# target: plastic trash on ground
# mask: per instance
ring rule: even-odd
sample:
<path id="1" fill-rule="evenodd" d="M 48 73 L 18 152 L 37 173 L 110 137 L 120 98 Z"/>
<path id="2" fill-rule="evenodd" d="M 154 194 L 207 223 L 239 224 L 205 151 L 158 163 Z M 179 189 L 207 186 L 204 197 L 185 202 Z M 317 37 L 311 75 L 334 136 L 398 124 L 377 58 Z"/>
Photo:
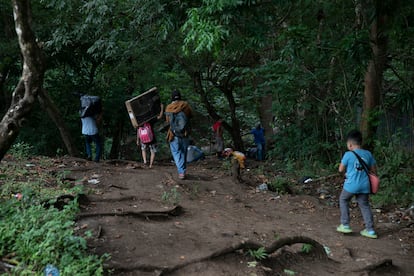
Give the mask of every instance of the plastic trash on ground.
<path id="1" fill-rule="evenodd" d="M 45 269 L 44 272 L 44 276 L 60 276 L 59 269 L 54 266 L 50 264 L 48 264 Z"/>

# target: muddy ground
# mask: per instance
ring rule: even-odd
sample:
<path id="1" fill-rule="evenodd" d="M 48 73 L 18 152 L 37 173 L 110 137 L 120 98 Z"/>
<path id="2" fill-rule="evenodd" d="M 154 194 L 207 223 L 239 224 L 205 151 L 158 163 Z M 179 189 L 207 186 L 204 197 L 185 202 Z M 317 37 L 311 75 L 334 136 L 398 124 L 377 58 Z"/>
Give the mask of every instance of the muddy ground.
<path id="1" fill-rule="evenodd" d="M 380 239 L 374 240 L 361 237 L 358 232 L 363 229 L 363 223 L 357 207 L 352 208 L 352 224 L 355 234 L 345 235 L 337 233 L 335 229 L 339 222 L 339 210 L 335 199 L 340 187 L 341 179 L 333 178 L 313 182 L 304 187 L 297 183 L 293 194 L 279 195 L 269 191 L 261 192 L 253 188 L 263 180 L 247 171 L 243 177 L 246 183 L 240 184 L 233 181 L 222 162 L 212 158 L 189 166 L 189 176 L 187 180 L 178 180 L 174 165 L 168 162 L 160 162 L 151 170 L 135 162 L 115 161 L 96 163 L 70 159 L 62 159 L 60 168 L 71 172 L 68 178 L 75 180 L 75 184 L 83 183 L 87 188 L 87 200 L 81 201 L 82 211 L 77 220 L 77 227 L 81 233 L 88 230 L 93 233 L 88 242 L 92 252 L 99 254 L 110 253 L 112 258 L 105 265 L 117 275 L 322 275 L 414 275 L 414 229 L 409 220 L 395 220 L 395 213 L 375 210 L 376 228 Z M 247 248 L 268 247 L 279 241 L 279 247 L 265 260 L 255 263 Z M 311 252 L 307 253 L 306 239 L 315 242 Z M 293 246 L 281 246 L 285 240 Z M 321 195 L 321 189 L 329 191 Z"/>

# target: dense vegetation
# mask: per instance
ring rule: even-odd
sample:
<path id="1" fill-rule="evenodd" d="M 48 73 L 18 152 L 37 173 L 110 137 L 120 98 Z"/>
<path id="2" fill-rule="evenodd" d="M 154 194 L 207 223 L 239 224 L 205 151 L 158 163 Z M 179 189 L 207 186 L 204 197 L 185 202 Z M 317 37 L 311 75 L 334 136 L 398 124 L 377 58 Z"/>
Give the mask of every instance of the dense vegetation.
<path id="1" fill-rule="evenodd" d="M 267 132 L 269 159 L 296 170 L 310 168 L 316 175 L 322 167 L 333 171 L 344 149 L 343 140 L 346 131 L 355 128 L 362 128 L 368 146 L 376 152 L 384 187 L 379 202 L 408 204 L 414 200 L 413 175 L 410 165 L 412 161 L 413 142 L 414 64 L 413 59 L 414 39 L 413 16 L 414 8 L 410 1 L 372 0 L 340 1 L 280 1 L 224 0 L 168 1 L 161 0 L 135 1 L 92 0 L 86 1 L 43 0 L 32 2 L 33 30 L 46 61 L 43 88 L 53 101 L 50 105 L 57 107 L 59 114 L 47 112 L 48 104 L 37 103 L 23 125 L 14 148 L 29 145 L 33 155 L 60 155 L 68 153 L 61 136 L 70 136 L 76 148 L 82 153 L 83 146 L 78 112 L 79 100 L 73 92 L 82 92 L 101 96 L 104 100 L 105 115 L 102 133 L 105 138 L 105 158 L 137 158 L 126 154 L 126 148 L 135 146 L 128 137 L 134 136 L 124 105 L 124 101 L 154 86 L 159 87 L 163 102 L 168 103 L 170 90 L 179 88 L 197 111 L 196 143 L 200 145 L 209 143 L 211 123 L 220 116 L 225 120 L 227 144 L 242 149 L 250 146 L 250 140 L 243 140 L 241 135 L 258 121 L 262 122 Z M 22 63 L 13 20 L 12 1 L 0 0 L 0 114 L 5 115 L 12 101 L 12 93 L 19 79 Z M 58 114 L 62 118 L 68 132 L 62 134 L 55 125 Z"/>
<path id="2" fill-rule="evenodd" d="M 49 158 L 38 158 L 29 160 L 34 163 L 29 163 L 28 148 L 20 146 L 19 150 L 13 150 L 14 160 L 2 166 L 0 174 L 0 183 L 1 187 L 0 194 L 0 238 L 1 273 L 6 268 L 13 268 L 13 275 L 41 275 L 47 264 L 58 267 L 61 275 L 103 275 L 103 262 L 108 258 L 107 254 L 101 257 L 90 254 L 85 241 L 92 235 L 89 230 L 84 237 L 77 233 L 81 226 L 75 224 L 74 219 L 79 210 L 76 200 L 60 206 L 59 209 L 52 207 L 56 204 L 58 196 L 65 195 L 72 195 L 76 197 L 79 193 L 83 193 L 83 187 L 79 185 L 73 187 L 70 183 L 64 183 L 65 171 L 57 173 L 50 169 L 54 166 Z"/>
<path id="3" fill-rule="evenodd" d="M 343 137 L 349 129 L 359 128 L 363 131 L 367 146 L 373 150 L 378 162 L 382 185 L 381 192 L 372 198 L 376 206 L 391 205 L 406 206 L 414 202 L 413 169 L 414 123 L 414 6 L 411 1 L 391 0 L 320 1 L 304 0 L 291 1 L 271 0 L 208 0 L 186 1 L 154 0 L 139 1 L 125 0 L 43 0 L 37 1 L 15 0 L 0 0 L 0 117 L 9 114 L 24 93 L 20 80 L 23 62 L 28 58 L 20 48 L 13 15 L 13 5 L 27 8 L 36 43 L 42 58 L 33 68 L 38 69 L 40 91 L 35 89 L 37 101 L 19 119 L 15 130 L 3 120 L 0 124 L 0 161 L 11 146 L 4 133 L 19 134 L 9 152 L 16 158 L 40 155 L 54 156 L 67 154 L 83 155 L 83 143 L 80 129 L 78 92 L 102 96 L 104 104 L 104 122 L 101 129 L 105 142 L 104 158 L 138 158 L 134 136 L 123 102 L 154 86 L 159 88 L 163 102 L 168 103 L 171 89 L 179 88 L 197 112 L 194 136 L 197 145 L 208 145 L 211 137 L 211 124 L 220 117 L 224 118 L 226 144 L 241 150 L 251 146 L 251 140 L 242 136 L 257 122 L 261 121 L 267 132 L 267 158 L 273 166 L 295 176 L 329 174 L 336 171 L 344 146 Z M 57 265 L 63 275 L 101 275 L 104 257 L 88 256 L 85 239 L 76 235 L 73 230 L 73 219 L 77 211 L 76 202 L 61 210 L 43 208 L 42 202 L 63 193 L 76 193 L 53 175 L 54 186 L 30 180 L 34 171 L 13 164 L 1 167 L 0 254 L 15 266 L 16 273 L 22 275 L 42 270 L 48 262 Z M 20 201 L 12 196 L 22 190 L 23 197 Z M 167 154 L 167 149 L 160 136 L 160 148 Z M 52 176 L 43 174 L 35 178 L 47 180 Z"/>

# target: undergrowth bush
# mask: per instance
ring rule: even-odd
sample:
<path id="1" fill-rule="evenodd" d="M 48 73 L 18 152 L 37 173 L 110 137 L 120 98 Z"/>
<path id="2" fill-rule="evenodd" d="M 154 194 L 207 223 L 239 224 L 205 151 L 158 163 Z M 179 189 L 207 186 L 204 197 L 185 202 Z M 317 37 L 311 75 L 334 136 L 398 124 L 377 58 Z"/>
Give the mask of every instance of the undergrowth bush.
<path id="1" fill-rule="evenodd" d="M 288 192 L 290 184 L 291 184 L 289 180 L 289 179 L 286 178 L 281 176 L 278 176 L 274 178 L 268 185 L 269 190 L 276 192 L 280 194 L 284 194 Z"/>
<path id="2" fill-rule="evenodd" d="M 100 257 L 88 253 L 85 237 L 77 236 L 74 230 L 74 223 L 75 215 L 79 211 L 77 202 L 74 201 L 65 206 L 62 211 L 52 207 L 48 208 L 44 207 L 44 203 L 56 201 L 56 197 L 63 194 L 78 194 L 82 192 L 82 186 L 69 187 L 60 178 L 68 172 L 53 176 L 41 170 L 28 171 L 24 161 L 22 165 L 3 166 L 4 174 L 0 174 L 0 256 L 2 260 L 15 266 L 12 271 L 12 275 L 43 275 L 43 271 L 47 264 L 52 264 L 58 268 L 61 276 L 70 275 L 104 275 L 103 262 L 109 257 L 105 255 Z M 91 234 L 86 233 L 86 237 Z"/>
<path id="3" fill-rule="evenodd" d="M 32 154 L 33 156 L 33 148 L 30 144 L 23 142 L 18 142 L 14 144 L 13 144 L 9 152 L 12 155 L 17 159 L 20 160 L 30 157 Z"/>
<path id="4" fill-rule="evenodd" d="M 60 211 L 54 208 L 46 209 L 40 205 L 32 205 L 27 201 L 10 200 L 1 202 L 2 207 L 0 211 L 0 234 L 1 238 L 0 243 L 0 256 L 10 256 L 17 265 L 14 271 L 15 274 L 22 275 L 33 275 L 33 271 L 37 275 L 41 275 L 42 271 L 47 264 L 52 264 L 58 267 L 62 275 L 103 275 L 103 269 L 102 263 L 106 256 L 100 258 L 93 255 L 88 255 L 87 251 L 86 240 L 74 234 L 74 216 L 78 210 L 76 202 L 73 202 Z"/>
<path id="5" fill-rule="evenodd" d="M 414 187 L 413 183 L 414 179 L 414 171 L 412 167 L 414 157 L 412 153 L 402 148 L 400 144 L 393 142 L 386 144 L 378 142 L 375 149 L 374 155 L 377 161 L 378 167 L 378 173 L 381 181 L 379 193 L 372 197 L 373 203 L 379 207 L 389 205 L 407 206 L 410 204 L 414 203 Z"/>

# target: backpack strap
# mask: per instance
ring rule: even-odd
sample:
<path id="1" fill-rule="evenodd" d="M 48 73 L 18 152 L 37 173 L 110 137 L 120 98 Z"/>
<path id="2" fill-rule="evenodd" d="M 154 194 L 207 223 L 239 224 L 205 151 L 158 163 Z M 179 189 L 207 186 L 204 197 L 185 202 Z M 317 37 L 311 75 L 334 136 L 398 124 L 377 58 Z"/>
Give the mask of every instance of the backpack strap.
<path id="1" fill-rule="evenodd" d="M 362 157 L 355 152 L 356 151 L 350 151 L 356 156 L 358 160 L 362 165 L 365 172 L 369 175 L 369 168 L 365 161 L 361 158 Z"/>
<path id="2" fill-rule="evenodd" d="M 371 185 L 371 181 L 369 175 L 370 175 L 369 170 L 369 168 L 365 161 L 361 158 L 362 157 L 355 152 L 356 151 L 351 151 L 357 158 L 360 163 L 361 164 L 362 164 L 364 170 L 368 177 L 369 183 L 370 183 L 369 188 L 370 186 L 370 191 L 372 194 Z"/>

